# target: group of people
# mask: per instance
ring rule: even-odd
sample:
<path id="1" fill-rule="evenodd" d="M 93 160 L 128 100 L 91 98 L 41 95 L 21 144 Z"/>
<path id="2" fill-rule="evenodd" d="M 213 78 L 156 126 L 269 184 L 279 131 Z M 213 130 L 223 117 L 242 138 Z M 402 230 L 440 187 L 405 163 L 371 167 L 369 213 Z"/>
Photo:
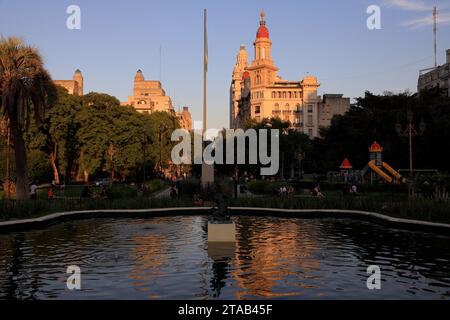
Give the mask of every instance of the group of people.
<path id="1" fill-rule="evenodd" d="M 294 188 L 291 186 L 285 187 L 287 186 L 281 186 L 278 190 L 278 194 L 281 196 L 293 196 L 295 192 Z"/>
<path id="2" fill-rule="evenodd" d="M 325 196 L 321 191 L 320 185 L 319 184 L 314 188 L 313 188 L 311 192 L 312 196 L 320 198 L 325 198 Z"/>
<path id="3" fill-rule="evenodd" d="M 349 195 L 357 195 L 358 193 L 358 189 L 356 185 L 357 184 L 346 184 L 343 189 L 343 192 L 344 196 Z"/>
<path id="4" fill-rule="evenodd" d="M 37 199 L 38 191 L 38 185 L 39 181 L 36 179 L 35 181 L 34 179 L 30 186 L 30 198 L 31 200 L 35 200 Z M 56 195 L 58 187 L 55 182 L 53 180 L 51 186 L 48 187 L 47 192 L 47 199 L 51 200 L 56 198 Z"/>

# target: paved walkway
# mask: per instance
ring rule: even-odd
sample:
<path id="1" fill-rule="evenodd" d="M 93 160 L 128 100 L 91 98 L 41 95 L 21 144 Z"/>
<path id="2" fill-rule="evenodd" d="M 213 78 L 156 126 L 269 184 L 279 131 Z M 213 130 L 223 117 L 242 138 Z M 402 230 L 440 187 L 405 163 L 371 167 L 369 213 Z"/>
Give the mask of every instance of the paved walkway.
<path id="1" fill-rule="evenodd" d="M 166 188 L 166 189 L 159 192 L 152 196 L 154 198 L 162 199 L 163 198 L 170 198 L 170 188 Z"/>

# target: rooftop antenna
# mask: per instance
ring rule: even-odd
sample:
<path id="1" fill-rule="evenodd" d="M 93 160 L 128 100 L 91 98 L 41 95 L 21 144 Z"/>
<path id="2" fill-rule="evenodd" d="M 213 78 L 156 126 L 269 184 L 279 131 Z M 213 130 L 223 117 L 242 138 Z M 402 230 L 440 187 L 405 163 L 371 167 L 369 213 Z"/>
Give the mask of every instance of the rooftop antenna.
<path id="1" fill-rule="evenodd" d="M 433 8 L 433 27 L 434 45 L 434 66 L 436 69 L 437 65 L 437 8 L 435 5 Z"/>
<path id="2" fill-rule="evenodd" d="M 160 64 L 159 77 L 161 84 L 162 82 L 162 46 L 160 46 L 159 51 Z"/>

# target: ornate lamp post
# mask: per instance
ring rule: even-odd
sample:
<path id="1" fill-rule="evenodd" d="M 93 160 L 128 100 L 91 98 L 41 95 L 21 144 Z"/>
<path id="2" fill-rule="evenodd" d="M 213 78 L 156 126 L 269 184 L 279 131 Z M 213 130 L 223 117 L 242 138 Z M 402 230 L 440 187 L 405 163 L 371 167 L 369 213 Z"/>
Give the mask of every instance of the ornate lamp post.
<path id="1" fill-rule="evenodd" d="M 414 124 L 414 115 L 412 111 L 407 111 L 407 125 L 405 130 L 402 126 L 398 121 L 395 127 L 398 136 L 403 137 L 407 137 L 409 140 L 409 193 L 410 197 L 414 197 L 414 188 L 413 184 L 414 180 L 413 163 L 413 150 L 412 152 L 413 145 L 412 143 L 413 137 L 419 136 L 423 136 L 426 129 L 426 124 L 423 119 L 421 121 L 419 125 L 419 131 L 416 130 Z"/>

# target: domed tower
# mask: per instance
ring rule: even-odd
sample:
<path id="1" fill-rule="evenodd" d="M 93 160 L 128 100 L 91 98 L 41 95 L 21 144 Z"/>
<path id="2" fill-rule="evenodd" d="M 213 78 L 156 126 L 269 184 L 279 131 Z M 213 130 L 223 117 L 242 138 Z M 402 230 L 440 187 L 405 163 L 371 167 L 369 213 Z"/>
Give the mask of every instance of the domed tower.
<path id="1" fill-rule="evenodd" d="M 77 86 L 76 95 L 81 96 L 83 96 L 83 76 L 80 70 L 78 68 L 73 75 L 73 79 L 77 84 Z"/>
<path id="2" fill-rule="evenodd" d="M 257 31 L 256 40 L 254 44 L 255 50 L 255 60 L 267 60 L 268 63 L 271 63 L 271 42 L 269 36 L 269 32 L 267 26 L 266 27 L 265 15 L 264 11 L 261 11 L 260 16 L 260 25 Z"/>
<path id="3" fill-rule="evenodd" d="M 264 10 L 260 15 L 260 20 L 259 27 L 256 34 L 256 39 L 254 43 L 254 59 L 251 65 L 248 69 L 250 73 L 252 89 L 255 88 L 259 88 L 271 85 L 275 82 L 278 70 L 274 65 L 274 63 L 271 58 L 271 47 L 272 43 L 269 37 L 269 32 L 266 23 Z"/>
<path id="4" fill-rule="evenodd" d="M 242 75 L 245 70 L 248 66 L 248 55 L 244 44 L 242 44 L 238 53 L 236 63 L 233 72 L 233 78 L 234 80 L 238 80 L 242 78 Z"/>
<path id="5" fill-rule="evenodd" d="M 142 71 L 140 69 L 138 70 L 137 70 L 134 81 L 135 82 L 145 81 L 145 79 Z"/>
<path id="6" fill-rule="evenodd" d="M 235 128 L 236 126 L 235 120 L 237 116 L 238 112 L 238 104 L 241 97 L 241 93 L 243 85 L 242 77 L 245 71 L 248 66 L 248 55 L 244 44 L 242 44 L 239 51 L 237 55 L 236 63 L 233 71 L 232 82 L 230 92 L 230 128 Z"/>

